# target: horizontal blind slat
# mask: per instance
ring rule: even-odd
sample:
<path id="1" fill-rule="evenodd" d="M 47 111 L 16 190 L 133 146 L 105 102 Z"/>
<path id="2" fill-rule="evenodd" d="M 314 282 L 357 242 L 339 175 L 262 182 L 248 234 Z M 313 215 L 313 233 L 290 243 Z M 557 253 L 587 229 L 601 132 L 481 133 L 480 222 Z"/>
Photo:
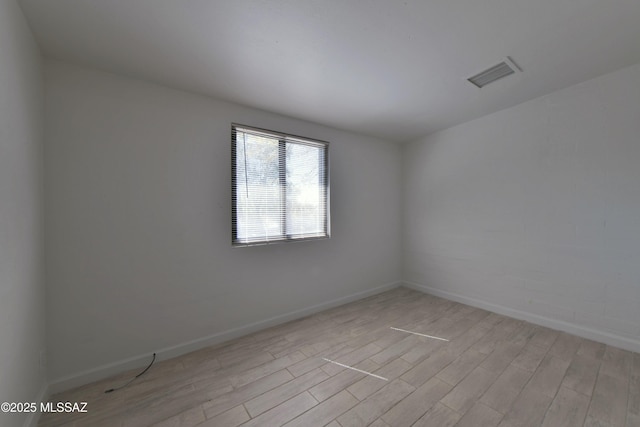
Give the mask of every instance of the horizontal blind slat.
<path id="1" fill-rule="evenodd" d="M 232 239 L 234 244 L 243 244 L 309 238 L 328 237 L 328 143 L 320 141 L 308 140 L 283 134 L 234 125 L 232 129 L 232 160 L 233 182 L 232 195 L 233 211 L 232 222 L 233 234 Z"/>

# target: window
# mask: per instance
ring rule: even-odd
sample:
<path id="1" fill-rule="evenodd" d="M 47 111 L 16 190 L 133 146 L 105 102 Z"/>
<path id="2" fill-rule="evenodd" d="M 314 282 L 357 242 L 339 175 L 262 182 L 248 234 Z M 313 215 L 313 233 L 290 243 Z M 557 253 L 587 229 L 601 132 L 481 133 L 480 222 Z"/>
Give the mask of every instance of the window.
<path id="1" fill-rule="evenodd" d="M 239 125 L 232 125 L 232 245 L 240 246 L 330 237 L 329 207 L 328 143 Z"/>

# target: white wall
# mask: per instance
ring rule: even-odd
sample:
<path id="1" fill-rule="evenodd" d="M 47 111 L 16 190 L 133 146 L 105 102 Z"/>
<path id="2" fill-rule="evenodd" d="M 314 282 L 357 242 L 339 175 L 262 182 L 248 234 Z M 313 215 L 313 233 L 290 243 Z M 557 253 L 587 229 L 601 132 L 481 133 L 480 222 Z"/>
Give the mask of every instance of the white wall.
<path id="1" fill-rule="evenodd" d="M 92 379 L 126 366 L 117 364 L 132 357 L 132 364 L 145 364 L 151 352 L 204 338 L 203 342 L 163 353 L 168 356 L 193 347 L 233 336 L 230 330 L 341 298 L 375 292 L 377 287 L 397 284 L 401 277 L 400 244 L 400 222 L 401 150 L 397 145 L 142 82 L 56 62 L 47 62 L 46 140 L 45 163 L 47 186 L 46 212 L 49 307 L 48 318 L 51 377 L 61 388 Z M 231 248 L 230 123 L 235 122 L 330 141 L 331 175 L 332 238 L 327 240 L 244 248 Z M 104 365 L 116 362 L 114 370 Z"/>
<path id="2" fill-rule="evenodd" d="M 635 350 L 640 350 L 640 65 L 635 65 L 441 132 L 407 145 L 404 152 L 404 279 L 413 285 L 432 292 Z"/>
<path id="3" fill-rule="evenodd" d="M 40 396 L 45 382 L 45 372 L 40 368 L 39 359 L 40 352 L 45 349 L 43 260 L 42 181 L 42 137 L 43 119 L 42 114 L 43 92 L 42 65 L 39 51 L 20 9 L 14 0 L 0 0 L 0 402 L 31 402 Z M 0 426 L 21 426 L 27 418 L 26 414 L 0 414 Z"/>

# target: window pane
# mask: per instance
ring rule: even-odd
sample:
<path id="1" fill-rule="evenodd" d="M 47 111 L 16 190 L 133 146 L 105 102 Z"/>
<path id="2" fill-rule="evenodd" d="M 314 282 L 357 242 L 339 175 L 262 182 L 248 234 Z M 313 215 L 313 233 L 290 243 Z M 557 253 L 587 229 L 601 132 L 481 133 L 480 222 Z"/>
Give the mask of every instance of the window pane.
<path id="1" fill-rule="evenodd" d="M 279 180 L 279 142 L 277 138 L 270 138 L 237 131 L 236 136 L 235 169 L 236 195 L 236 221 L 237 239 L 242 242 L 259 241 L 266 241 L 281 238 L 282 234 L 281 208 L 283 203 Z"/>
<path id="2" fill-rule="evenodd" d="M 311 235 L 325 235 L 326 199 L 324 176 L 324 147 L 292 143 L 286 143 L 286 192 L 287 212 L 286 223 L 288 235 L 292 237 L 303 237 Z"/>
<path id="3" fill-rule="evenodd" d="M 252 128 L 232 125 L 233 208 L 232 225 L 232 243 L 237 246 L 250 245 L 277 241 L 298 240 L 329 237 L 328 198 L 329 200 L 327 163 L 328 143 Z"/>

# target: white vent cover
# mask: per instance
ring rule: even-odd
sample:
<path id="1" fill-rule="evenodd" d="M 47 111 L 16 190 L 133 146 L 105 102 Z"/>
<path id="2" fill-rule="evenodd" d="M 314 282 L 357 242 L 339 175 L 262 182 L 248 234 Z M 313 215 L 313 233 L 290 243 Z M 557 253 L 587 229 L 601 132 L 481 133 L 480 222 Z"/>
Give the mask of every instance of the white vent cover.
<path id="1" fill-rule="evenodd" d="M 467 79 L 470 82 L 479 88 L 481 88 L 491 83 L 515 73 L 521 71 L 517 66 L 510 58 L 506 57 L 503 61 Z"/>

